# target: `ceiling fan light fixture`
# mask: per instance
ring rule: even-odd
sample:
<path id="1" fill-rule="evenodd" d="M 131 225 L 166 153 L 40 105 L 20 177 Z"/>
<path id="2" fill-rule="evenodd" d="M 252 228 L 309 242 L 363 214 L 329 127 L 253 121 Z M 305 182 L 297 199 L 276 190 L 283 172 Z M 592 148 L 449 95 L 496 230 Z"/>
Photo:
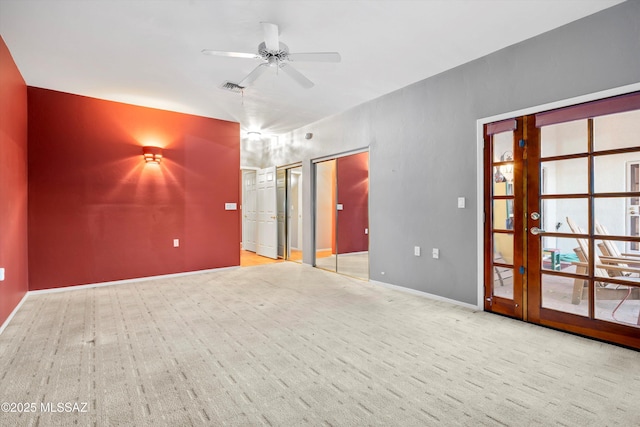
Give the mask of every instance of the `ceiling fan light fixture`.
<path id="1" fill-rule="evenodd" d="M 267 67 L 276 68 L 276 72 L 281 69 L 290 77 L 304 88 L 309 89 L 315 85 L 311 81 L 289 64 L 291 62 L 341 62 L 341 55 L 337 52 L 314 52 L 290 53 L 288 46 L 279 40 L 279 30 L 276 24 L 265 22 L 261 22 L 263 29 L 264 41 L 258 44 L 258 53 L 254 54 L 239 52 L 223 51 L 207 49 L 203 49 L 202 53 L 207 55 L 243 58 L 258 59 L 262 62 L 254 70 L 236 85 L 242 87 L 243 89 L 253 83 L 258 77 L 264 73 Z M 227 90 L 237 91 L 239 87 L 225 88 Z"/>
<path id="2" fill-rule="evenodd" d="M 261 132 L 257 131 L 250 131 L 246 133 L 248 134 L 246 135 L 250 138 L 248 139 L 255 141 L 261 139 Z"/>

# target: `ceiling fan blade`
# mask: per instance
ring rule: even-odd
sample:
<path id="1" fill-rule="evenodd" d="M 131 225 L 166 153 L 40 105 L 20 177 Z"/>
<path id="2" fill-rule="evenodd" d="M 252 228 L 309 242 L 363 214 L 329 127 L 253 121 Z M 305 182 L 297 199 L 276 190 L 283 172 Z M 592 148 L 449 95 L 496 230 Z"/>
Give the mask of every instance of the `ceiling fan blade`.
<path id="1" fill-rule="evenodd" d="M 203 49 L 201 52 L 206 55 L 231 57 L 253 59 L 260 58 L 260 55 L 256 54 L 238 52 L 216 51 L 218 50 Z"/>
<path id="2" fill-rule="evenodd" d="M 262 74 L 270 67 L 267 63 L 263 63 L 259 65 L 240 82 L 239 81 L 238 86 L 245 87 L 249 86 L 252 83 Z"/>
<path id="3" fill-rule="evenodd" d="M 314 83 L 307 78 L 297 70 L 293 67 L 288 64 L 284 63 L 279 67 L 287 74 L 303 87 L 308 89 L 314 86 Z"/>
<path id="4" fill-rule="evenodd" d="M 296 62 L 308 61 L 317 62 L 340 62 L 341 58 L 340 54 L 336 52 L 311 52 L 309 53 L 289 53 L 287 58 L 291 61 Z"/>
<path id="5" fill-rule="evenodd" d="M 265 40 L 265 44 L 267 49 L 271 51 L 276 51 L 280 50 L 279 38 L 279 34 L 278 25 L 266 22 L 262 22 L 262 24 Z"/>

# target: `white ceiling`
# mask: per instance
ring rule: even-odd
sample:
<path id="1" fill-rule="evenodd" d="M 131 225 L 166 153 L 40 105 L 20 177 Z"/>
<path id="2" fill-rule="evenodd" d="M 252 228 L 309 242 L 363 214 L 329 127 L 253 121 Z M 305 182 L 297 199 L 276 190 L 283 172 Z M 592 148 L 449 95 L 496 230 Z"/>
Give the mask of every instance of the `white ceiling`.
<path id="1" fill-rule="evenodd" d="M 283 133 L 342 111 L 410 84 L 621 2 L 614 0 L 219 0 L 0 0 L 0 31 L 28 85 L 111 100 L 240 122 L 242 131 L 259 130 L 265 135 Z M 241 94 L 222 90 L 218 87 L 225 81 L 239 82 L 258 64 L 258 60 L 207 56 L 201 54 L 202 48 L 254 53 L 263 38 L 261 21 L 279 24 L 281 41 L 287 44 L 292 52 L 339 51 L 342 57 L 342 63 L 296 63 L 295 67 L 315 83 L 312 89 L 303 89 L 287 75 L 271 68 Z"/>

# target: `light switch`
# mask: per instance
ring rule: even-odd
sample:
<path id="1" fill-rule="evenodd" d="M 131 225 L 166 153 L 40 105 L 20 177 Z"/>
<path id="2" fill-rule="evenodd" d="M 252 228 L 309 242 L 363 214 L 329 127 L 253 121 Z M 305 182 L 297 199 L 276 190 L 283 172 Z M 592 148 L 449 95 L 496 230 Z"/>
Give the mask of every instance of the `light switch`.
<path id="1" fill-rule="evenodd" d="M 237 203 L 225 203 L 225 210 L 237 210 Z"/>
<path id="2" fill-rule="evenodd" d="M 367 234 L 368 234 L 368 228 L 365 228 L 364 233 Z"/>
<path id="3" fill-rule="evenodd" d="M 5 268 L 0 268 L 0 281 L 4 281 L 5 279 Z"/>
<path id="4" fill-rule="evenodd" d="M 179 247 L 179 243 L 180 245 L 179 239 L 173 239 L 173 247 Z"/>
<path id="5" fill-rule="evenodd" d="M 465 206 L 466 202 L 465 197 L 458 197 L 458 208 L 465 208 Z"/>
<path id="6" fill-rule="evenodd" d="M 341 210 L 339 211 L 343 210 L 343 204 L 337 204 L 337 210 Z"/>
<path id="7" fill-rule="evenodd" d="M 420 246 L 415 246 L 414 249 L 414 255 L 416 256 L 420 256 L 421 254 L 421 250 Z"/>
<path id="8" fill-rule="evenodd" d="M 433 248 L 432 252 L 432 256 L 434 259 L 438 259 L 439 257 L 439 249 L 435 248 Z"/>

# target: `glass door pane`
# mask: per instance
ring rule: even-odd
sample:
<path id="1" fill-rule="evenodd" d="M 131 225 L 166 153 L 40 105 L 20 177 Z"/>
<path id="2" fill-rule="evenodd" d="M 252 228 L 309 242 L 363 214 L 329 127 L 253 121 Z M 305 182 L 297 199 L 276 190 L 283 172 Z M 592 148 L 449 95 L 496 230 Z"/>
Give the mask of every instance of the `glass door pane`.
<path id="1" fill-rule="evenodd" d="M 337 268 L 338 273 L 368 280 L 369 274 L 368 251 L 369 245 L 368 204 L 369 182 L 369 152 L 363 152 L 336 159 L 337 210 L 336 248 Z"/>
<path id="2" fill-rule="evenodd" d="M 286 246 L 286 170 L 279 168 L 276 172 L 276 184 L 277 206 L 277 229 L 278 237 L 277 254 L 278 258 L 285 258 Z"/>
<path id="3" fill-rule="evenodd" d="M 296 262 L 302 262 L 302 170 L 302 166 L 287 169 L 287 227 L 287 259 Z"/>
<path id="4" fill-rule="evenodd" d="M 336 160 L 333 160 L 315 163 L 315 190 L 316 194 L 315 207 L 315 266 L 332 271 L 337 271 L 336 244 L 336 238 L 335 234 L 336 224 L 336 202 L 337 198 L 336 189 Z"/>

